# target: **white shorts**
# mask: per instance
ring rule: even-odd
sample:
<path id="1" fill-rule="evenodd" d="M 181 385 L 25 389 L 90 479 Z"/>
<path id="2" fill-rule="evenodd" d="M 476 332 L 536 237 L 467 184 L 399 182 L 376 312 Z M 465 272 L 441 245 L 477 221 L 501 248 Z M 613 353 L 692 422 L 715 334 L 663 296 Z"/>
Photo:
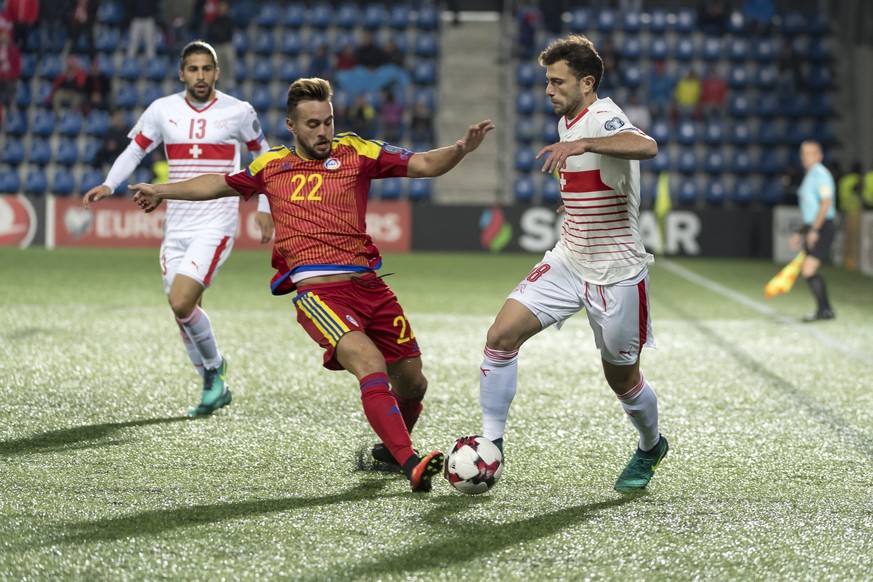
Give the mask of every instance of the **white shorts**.
<path id="1" fill-rule="evenodd" d="M 571 271 L 557 254 L 547 251 L 542 261 L 538 263 L 509 296 L 527 307 L 538 319 L 544 328 L 554 324 L 559 329 L 567 319 L 581 310 L 586 309 L 590 326 L 594 333 L 595 344 L 604 360 L 617 365 L 631 365 L 638 359 L 642 347 L 655 347 L 649 307 L 649 276 L 647 266 L 635 277 L 610 285 L 603 286 L 587 283 Z"/>
<path id="2" fill-rule="evenodd" d="M 161 245 L 160 260 L 165 293 L 169 294 L 174 277 L 178 274 L 186 276 L 199 282 L 204 288 L 208 288 L 229 256 L 234 242 L 234 237 L 218 232 L 198 232 L 165 237 Z"/>

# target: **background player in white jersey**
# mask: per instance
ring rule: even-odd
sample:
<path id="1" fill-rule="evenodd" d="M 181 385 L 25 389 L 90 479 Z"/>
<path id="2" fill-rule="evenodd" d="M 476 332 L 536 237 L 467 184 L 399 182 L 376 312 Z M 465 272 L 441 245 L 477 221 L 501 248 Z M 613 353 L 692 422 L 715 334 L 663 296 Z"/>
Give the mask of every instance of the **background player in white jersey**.
<path id="1" fill-rule="evenodd" d="M 175 182 L 206 173 L 225 173 L 240 169 L 240 143 L 257 157 L 269 150 L 254 109 L 247 103 L 216 90 L 215 85 L 220 73 L 214 49 L 205 42 L 195 40 L 182 49 L 180 62 L 179 79 L 186 86 L 184 91 L 156 100 L 146 109 L 128 136 L 133 140 L 113 164 L 103 184 L 88 191 L 82 198 L 85 207 L 110 195 L 128 178 L 145 156 L 163 142 L 170 170 L 170 181 Z M 225 382 L 227 363 L 220 353 L 208 315 L 201 307 L 202 293 L 212 282 L 231 251 L 239 222 L 239 198 L 202 202 L 168 201 L 160 257 L 164 286 L 190 360 L 203 378 L 202 403 L 188 411 L 190 416 L 205 416 L 230 403 L 231 395 Z M 261 232 L 261 242 L 265 243 L 272 238 L 274 229 L 267 200 L 262 194 L 258 202 L 257 224 Z"/>
<path id="2" fill-rule="evenodd" d="M 646 252 L 639 235 L 639 160 L 655 157 L 658 144 L 634 126 L 609 98 L 598 99 L 597 89 L 603 74 L 603 62 L 590 41 L 582 36 L 574 35 L 553 41 L 540 55 L 539 63 L 546 68 L 546 93 L 559 117 L 560 142 L 542 148 L 537 157 L 546 155 L 543 172 L 559 171 L 564 217 L 559 242 L 511 293 L 489 330 L 479 377 L 484 436 L 502 447 L 509 408 L 517 389 L 518 351 L 525 341 L 552 324 L 559 328 L 573 314 L 586 309 L 607 382 L 640 435 L 637 451 L 614 485 L 617 491 L 643 489 L 669 448 L 658 428 L 657 397 L 639 369 L 640 348 L 653 345 L 648 296 L 650 255 Z"/>

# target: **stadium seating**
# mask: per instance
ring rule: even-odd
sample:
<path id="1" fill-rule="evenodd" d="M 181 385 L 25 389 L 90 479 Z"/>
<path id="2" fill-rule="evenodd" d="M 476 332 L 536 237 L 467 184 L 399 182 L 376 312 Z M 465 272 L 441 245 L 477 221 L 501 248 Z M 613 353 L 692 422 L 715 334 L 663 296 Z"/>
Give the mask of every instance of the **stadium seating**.
<path id="1" fill-rule="evenodd" d="M 71 140 L 70 139 L 58 141 L 57 150 L 54 157 L 54 161 L 59 164 L 67 166 L 71 166 L 75 164 L 79 161 L 79 157 L 78 144 L 76 140 Z"/>
<path id="2" fill-rule="evenodd" d="M 44 166 L 50 163 L 53 155 L 49 139 L 34 137 L 31 141 L 28 152 L 28 161 L 31 166 L 35 165 Z"/>
<path id="3" fill-rule="evenodd" d="M 24 191 L 28 194 L 35 194 L 33 195 L 44 194 L 48 189 L 48 178 L 44 169 L 39 167 L 32 166 L 28 171 L 25 180 Z"/>
<path id="4" fill-rule="evenodd" d="M 724 181 L 718 177 L 713 177 L 708 181 L 704 195 L 704 200 L 711 205 L 719 205 L 724 203 L 727 197 L 727 188 Z"/>
<path id="5" fill-rule="evenodd" d="M 23 162 L 25 157 L 25 150 L 24 141 L 9 134 L 5 139 L 3 147 L 2 156 L 0 156 L 0 161 L 5 164 L 17 166 Z"/>
<path id="6" fill-rule="evenodd" d="M 52 192 L 59 195 L 68 195 L 73 194 L 76 190 L 76 183 L 75 176 L 72 170 L 68 168 L 58 168 L 52 178 L 51 187 Z"/>
<path id="7" fill-rule="evenodd" d="M 78 137 L 82 130 L 83 124 L 83 116 L 81 112 L 77 111 L 66 111 L 61 114 L 59 122 L 57 126 L 57 130 L 60 135 L 66 137 Z"/>
<path id="8" fill-rule="evenodd" d="M 19 193 L 21 189 L 20 174 L 16 168 L 0 168 L 0 193 L 14 194 Z"/>
<path id="9" fill-rule="evenodd" d="M 425 178 L 416 179 L 410 180 L 408 195 L 409 199 L 415 201 L 424 201 L 430 199 L 432 192 L 432 183 L 430 179 Z"/>
<path id="10" fill-rule="evenodd" d="M 27 116 L 19 110 L 15 108 L 6 109 L 3 129 L 7 135 L 20 137 L 26 134 L 28 130 L 28 123 Z"/>
<path id="11" fill-rule="evenodd" d="M 52 135 L 55 130 L 55 118 L 54 114 L 51 110 L 39 108 L 34 113 L 31 122 L 31 133 L 36 136 L 45 137 Z"/>
<path id="12" fill-rule="evenodd" d="M 700 196 L 700 192 L 697 184 L 693 177 L 685 177 L 680 183 L 676 195 L 676 200 L 679 204 L 690 205 L 696 204 L 699 200 Z"/>
<path id="13" fill-rule="evenodd" d="M 515 200 L 519 202 L 528 203 L 533 200 L 535 192 L 535 187 L 533 179 L 529 176 L 520 176 L 516 178 L 513 191 Z"/>

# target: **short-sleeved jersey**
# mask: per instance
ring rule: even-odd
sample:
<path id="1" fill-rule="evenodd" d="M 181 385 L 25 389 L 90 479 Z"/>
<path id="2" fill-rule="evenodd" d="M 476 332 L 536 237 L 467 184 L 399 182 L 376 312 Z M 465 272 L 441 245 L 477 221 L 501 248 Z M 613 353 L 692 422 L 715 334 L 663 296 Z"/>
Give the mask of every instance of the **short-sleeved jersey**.
<path id="1" fill-rule="evenodd" d="M 228 173 L 240 168 L 240 143 L 256 155 L 267 151 L 268 147 L 256 114 L 251 105 L 217 90 L 214 100 L 201 109 L 193 107 L 182 92 L 155 100 L 143 113 L 128 136 L 146 152 L 152 151 L 163 141 L 169 166 L 169 178 L 172 183 L 207 173 Z M 189 232 L 204 229 L 216 230 L 232 236 L 237 232 L 240 199 L 232 197 L 199 202 L 168 200 L 165 221 L 165 234 Z"/>
<path id="2" fill-rule="evenodd" d="M 601 285 L 609 285 L 636 275 L 654 259 L 645 249 L 639 231 L 640 181 L 639 162 L 588 152 L 584 154 L 568 157 L 564 168 L 559 169 L 560 187 L 565 212 L 561 235 L 554 250 L 566 260 L 572 270 L 588 282 Z M 598 100 L 573 119 L 561 118 L 557 124 L 561 142 L 590 138 L 607 137 L 625 131 L 643 132 L 633 126 L 621 109 L 608 98 Z"/>
<path id="3" fill-rule="evenodd" d="M 307 159 L 300 156 L 294 147 L 278 146 L 257 158 L 246 168 L 226 176 L 226 183 L 247 199 L 262 191 L 268 196 L 276 232 L 272 264 L 282 273 L 289 273 L 296 281 L 309 274 L 364 271 L 377 268 L 381 262 L 381 255 L 366 231 L 365 216 L 371 179 L 406 176 L 409 161 L 413 152 L 379 141 L 365 140 L 353 133 L 341 133 L 334 136 L 329 157 L 323 160 Z"/>
<path id="4" fill-rule="evenodd" d="M 827 212 L 826 219 L 834 219 L 836 210 L 833 202 L 835 187 L 835 183 L 831 173 L 822 163 L 817 163 L 809 168 L 804 177 L 798 190 L 798 196 L 802 219 L 805 225 L 812 225 L 819 211 L 823 199 L 831 199 L 832 203 Z"/>

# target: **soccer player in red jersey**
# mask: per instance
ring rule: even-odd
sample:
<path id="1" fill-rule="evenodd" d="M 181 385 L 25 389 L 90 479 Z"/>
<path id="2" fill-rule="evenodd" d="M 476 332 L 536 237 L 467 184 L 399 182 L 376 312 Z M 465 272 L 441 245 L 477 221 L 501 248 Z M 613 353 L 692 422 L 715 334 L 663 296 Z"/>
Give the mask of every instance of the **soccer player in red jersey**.
<path id="1" fill-rule="evenodd" d="M 276 233 L 272 262 L 277 271 L 271 287 L 276 295 L 296 290 L 297 321 L 324 350 L 324 366 L 329 369 L 347 369 L 360 383 L 362 403 L 369 423 L 409 479 L 413 491 L 430 491 L 432 477 L 442 470 L 443 454 L 438 450 L 421 457 L 412 449 L 410 433 L 420 414 L 428 382 L 422 372 L 421 354 L 411 327 L 395 295 L 376 273 L 381 263 L 381 255 L 366 232 L 365 213 L 372 179 L 395 177 L 436 177 L 449 171 L 478 146 L 494 126 L 489 119 L 470 126 L 463 137 L 450 146 L 416 153 L 379 141 L 365 140 L 353 133 L 334 134 L 332 92 L 329 82 L 318 78 L 297 79 L 288 90 L 286 127 L 295 135 L 296 147 L 277 146 L 254 160 L 245 170 L 224 174 L 207 174 L 172 184 L 135 184 L 134 200 L 148 213 L 164 200 L 205 200 L 233 196 L 251 197 L 262 191 L 269 197 Z"/>
<path id="2" fill-rule="evenodd" d="M 214 48 L 202 41 L 194 41 L 185 46 L 181 53 L 179 79 L 185 86 L 185 90 L 156 100 L 146 109 L 129 135 L 131 142 L 114 162 L 103 184 L 90 189 L 83 197 L 84 207 L 110 196 L 132 173 L 145 156 L 163 142 L 170 172 L 170 180 L 175 182 L 207 172 L 238 170 L 240 166 L 240 143 L 256 156 L 269 150 L 254 109 L 247 103 L 217 90 L 215 86 L 220 73 Z M 167 204 L 160 258 L 164 288 L 190 360 L 203 378 L 201 403 L 188 411 L 190 416 L 207 416 L 231 402 L 231 393 L 225 382 L 227 364 L 218 347 L 209 316 L 201 306 L 203 293 L 213 282 L 232 249 L 239 222 L 239 200 L 226 199 L 203 203 L 173 201 Z M 267 198 L 260 195 L 256 222 L 262 233 L 261 243 L 268 242 L 274 233 Z"/>

